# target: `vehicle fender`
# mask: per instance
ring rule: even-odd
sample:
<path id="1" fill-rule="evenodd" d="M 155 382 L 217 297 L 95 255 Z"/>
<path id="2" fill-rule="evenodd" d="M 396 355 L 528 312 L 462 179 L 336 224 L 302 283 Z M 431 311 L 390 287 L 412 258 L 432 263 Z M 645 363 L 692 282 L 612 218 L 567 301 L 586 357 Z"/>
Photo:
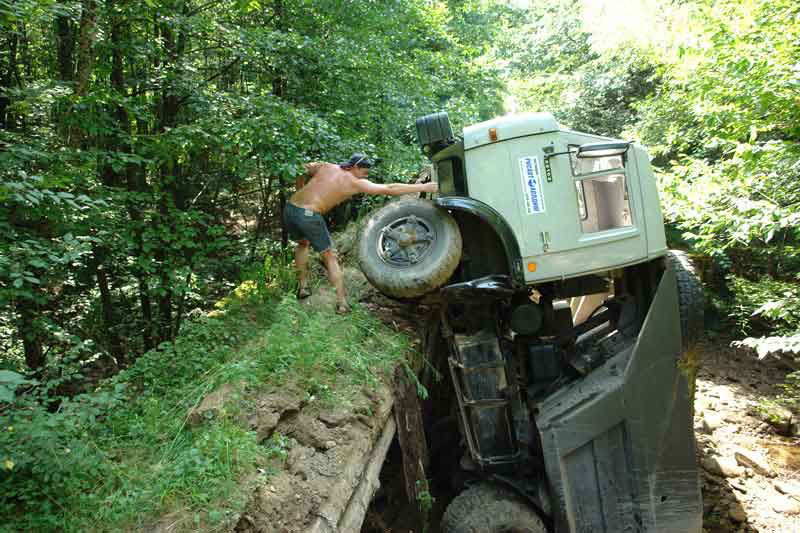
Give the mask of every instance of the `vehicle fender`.
<path id="1" fill-rule="evenodd" d="M 516 287 L 525 285 L 520 248 L 518 242 L 510 225 L 500 213 L 487 204 L 473 198 L 456 196 L 447 196 L 434 199 L 434 204 L 445 209 L 465 212 L 475 216 L 490 226 L 498 236 L 505 251 L 512 283 Z"/>

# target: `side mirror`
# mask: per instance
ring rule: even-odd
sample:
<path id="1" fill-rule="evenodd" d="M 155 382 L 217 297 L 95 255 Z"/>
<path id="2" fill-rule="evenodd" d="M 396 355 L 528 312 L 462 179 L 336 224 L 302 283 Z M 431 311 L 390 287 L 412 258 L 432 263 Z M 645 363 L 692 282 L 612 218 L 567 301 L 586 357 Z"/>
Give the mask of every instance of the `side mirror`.
<path id="1" fill-rule="evenodd" d="M 579 158 L 594 158 L 620 156 L 627 152 L 631 144 L 630 142 L 601 142 L 599 143 L 594 143 L 584 144 L 578 147 L 576 157 Z"/>

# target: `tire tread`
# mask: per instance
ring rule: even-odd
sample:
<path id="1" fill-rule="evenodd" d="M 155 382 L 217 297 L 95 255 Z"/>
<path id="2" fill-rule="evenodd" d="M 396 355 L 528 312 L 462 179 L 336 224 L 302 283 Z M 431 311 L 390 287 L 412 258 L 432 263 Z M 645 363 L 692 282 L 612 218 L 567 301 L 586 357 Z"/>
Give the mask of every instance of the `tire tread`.
<path id="1" fill-rule="evenodd" d="M 667 263 L 675 273 L 677 282 L 682 339 L 684 350 L 696 342 L 702 335 L 704 327 L 704 297 L 702 287 L 694 266 L 687 253 L 679 250 L 669 250 L 666 256 Z"/>
<path id="2" fill-rule="evenodd" d="M 524 527 L 532 533 L 546 533 L 546 528 L 539 515 L 515 493 L 509 489 L 495 484 L 481 483 L 470 487 L 455 497 L 447 508 L 441 523 L 441 533 L 495 533 L 509 527 Z"/>

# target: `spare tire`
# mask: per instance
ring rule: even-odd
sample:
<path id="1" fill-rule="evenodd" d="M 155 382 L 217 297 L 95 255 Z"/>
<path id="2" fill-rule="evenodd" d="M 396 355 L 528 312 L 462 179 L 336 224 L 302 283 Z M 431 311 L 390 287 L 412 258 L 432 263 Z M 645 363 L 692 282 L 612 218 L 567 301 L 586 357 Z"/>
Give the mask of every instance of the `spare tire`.
<path id="1" fill-rule="evenodd" d="M 442 286 L 450 277 L 460 261 L 462 246 L 461 234 L 456 222 L 448 212 L 433 205 L 430 201 L 418 199 L 405 199 L 388 204 L 369 216 L 364 225 L 358 245 L 359 266 L 370 283 L 388 296 L 399 298 L 415 298 Z"/>

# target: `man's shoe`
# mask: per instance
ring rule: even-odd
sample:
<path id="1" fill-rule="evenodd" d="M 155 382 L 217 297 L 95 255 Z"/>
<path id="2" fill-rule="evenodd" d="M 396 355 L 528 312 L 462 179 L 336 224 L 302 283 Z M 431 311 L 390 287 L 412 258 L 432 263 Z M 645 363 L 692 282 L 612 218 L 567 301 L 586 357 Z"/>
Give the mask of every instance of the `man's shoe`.
<path id="1" fill-rule="evenodd" d="M 304 288 L 298 288 L 297 293 L 296 291 L 296 296 L 298 300 L 302 300 L 309 297 L 311 294 L 311 290 L 306 287 L 302 287 Z"/>

